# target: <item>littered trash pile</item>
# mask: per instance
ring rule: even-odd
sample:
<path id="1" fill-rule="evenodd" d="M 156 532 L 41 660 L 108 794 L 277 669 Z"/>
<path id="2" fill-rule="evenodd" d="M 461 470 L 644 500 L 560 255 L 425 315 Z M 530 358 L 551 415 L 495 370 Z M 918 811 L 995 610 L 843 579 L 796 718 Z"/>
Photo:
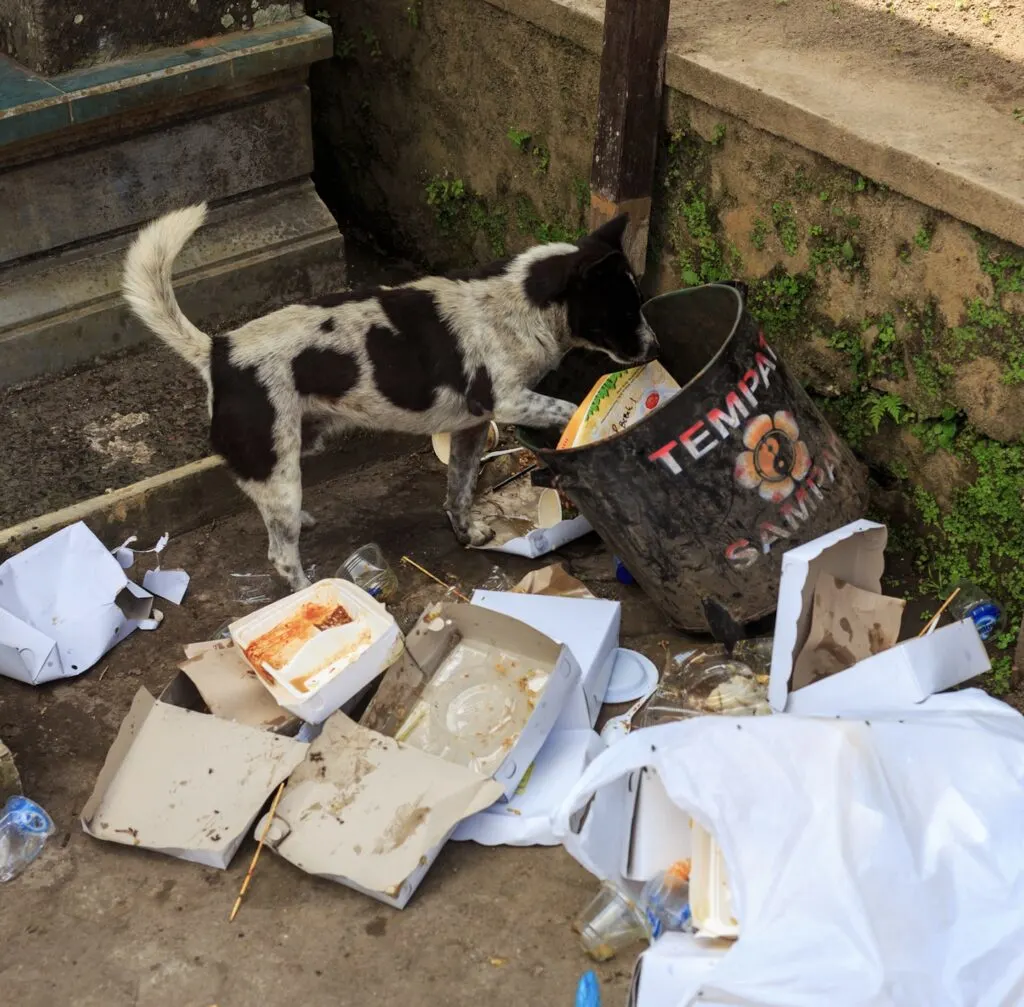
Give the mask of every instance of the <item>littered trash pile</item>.
<path id="1" fill-rule="evenodd" d="M 297 869 L 333 881 L 401 910 L 408 904 L 446 842 L 472 840 L 485 845 L 563 845 L 596 879 L 593 903 L 578 907 L 582 962 L 637 954 L 629 1003 L 643 1007 L 699 1005 L 1004 1005 L 1024 999 L 1024 846 L 1024 718 L 973 688 L 947 692 L 990 668 L 973 619 L 930 624 L 907 640 L 901 601 L 881 593 L 886 528 L 860 520 L 784 555 L 774 636 L 667 654 L 661 672 L 644 656 L 620 647 L 620 604 L 597 597 L 558 565 L 536 571 L 509 590 L 477 589 L 468 599 L 429 605 L 405 636 L 383 602 L 348 579 L 332 578 L 240 616 L 222 638 L 188 645 L 175 675 L 158 697 L 139 690 L 81 814 L 82 827 L 96 838 L 226 869 L 247 834 Z M 150 615 L 126 614 L 122 593 L 153 603 L 147 591 L 129 586 L 122 564 L 77 526 L 6 574 L 1 616 L 27 639 L 48 601 L 31 572 L 61 564 L 94 577 L 80 599 L 80 626 L 94 628 L 86 654 L 62 628 L 40 642 L 30 662 L 10 645 L 0 658 L 31 682 L 78 672 Z M 381 600 L 394 588 L 382 550 L 365 546 L 357 565 Z M 587 973 L 579 993 L 596 1003 L 597 978 Z M 156 579 L 169 598 L 188 575 Z M 603 706 L 620 705 L 597 734 Z"/>

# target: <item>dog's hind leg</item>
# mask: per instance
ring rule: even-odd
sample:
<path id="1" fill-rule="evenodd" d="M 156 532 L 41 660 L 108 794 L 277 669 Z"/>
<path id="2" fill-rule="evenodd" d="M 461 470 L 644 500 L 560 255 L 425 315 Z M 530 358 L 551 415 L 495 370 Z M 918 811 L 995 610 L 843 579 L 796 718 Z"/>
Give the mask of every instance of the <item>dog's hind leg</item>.
<path id="1" fill-rule="evenodd" d="M 481 522 L 472 520 L 471 513 L 474 492 L 479 474 L 481 458 L 487 439 L 489 422 L 451 434 L 446 511 L 457 539 L 463 545 L 481 546 L 495 536 L 493 530 Z"/>
<path id="2" fill-rule="evenodd" d="M 268 536 L 268 557 L 278 572 L 289 584 L 293 591 L 310 585 L 302 567 L 299 550 L 299 538 L 303 523 L 301 473 L 298 450 L 279 457 L 271 476 L 265 481 L 239 480 L 240 487 L 255 503 L 265 523 Z"/>

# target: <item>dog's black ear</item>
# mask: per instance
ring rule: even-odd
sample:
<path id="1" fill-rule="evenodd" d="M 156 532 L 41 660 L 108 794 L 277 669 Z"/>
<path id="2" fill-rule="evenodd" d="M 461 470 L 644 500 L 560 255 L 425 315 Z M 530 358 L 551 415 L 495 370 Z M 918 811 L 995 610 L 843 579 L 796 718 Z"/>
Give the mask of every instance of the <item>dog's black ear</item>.
<path id="1" fill-rule="evenodd" d="M 625 231 L 630 219 L 628 213 L 623 213 L 602 225 L 590 234 L 590 238 L 615 249 L 621 249 Z"/>
<path id="2" fill-rule="evenodd" d="M 529 301 L 538 308 L 547 308 L 552 304 L 564 300 L 568 294 L 570 286 L 577 280 L 581 257 L 579 252 L 569 254 L 559 254 L 537 260 L 529 268 L 524 285 L 524 290 Z"/>
<path id="3" fill-rule="evenodd" d="M 582 275 L 585 280 L 592 282 L 606 278 L 610 278 L 625 271 L 627 267 L 627 261 L 621 251 L 616 250 L 608 252 L 597 258 L 583 264 Z"/>

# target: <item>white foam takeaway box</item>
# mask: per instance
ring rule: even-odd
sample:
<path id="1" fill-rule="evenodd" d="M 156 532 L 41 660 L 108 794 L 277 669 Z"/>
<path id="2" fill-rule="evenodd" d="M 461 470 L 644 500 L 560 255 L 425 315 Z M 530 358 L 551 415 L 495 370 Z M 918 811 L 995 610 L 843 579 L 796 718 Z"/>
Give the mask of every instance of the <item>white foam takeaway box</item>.
<path id="1" fill-rule="evenodd" d="M 592 728 L 597 722 L 608 686 L 618 648 L 622 606 L 616 601 L 476 590 L 472 596 L 472 604 L 509 615 L 568 647 L 581 668 L 581 684 L 567 700 L 555 725 L 558 730 L 581 730 Z"/>
<path id="2" fill-rule="evenodd" d="M 320 723 L 363 690 L 395 660 L 402 645 L 397 623 L 384 606 L 351 582 L 335 578 L 323 580 L 243 617 L 229 625 L 231 639 L 279 706 L 308 723 Z M 352 621 L 318 631 L 299 648 L 282 667 L 258 666 L 246 651 L 256 641 L 273 633 L 311 605 L 325 608 L 342 606 Z"/>
<path id="3" fill-rule="evenodd" d="M 861 519 L 785 553 L 783 557 L 769 687 L 769 703 L 775 711 L 812 716 L 829 716 L 909 707 L 990 670 L 990 663 L 984 646 L 971 619 L 946 625 L 923 637 L 909 639 L 818 681 L 806 683 L 794 680 L 793 666 L 810 632 L 814 595 L 818 577 L 825 573 L 861 589 L 881 595 L 887 530 L 884 525 Z"/>
<path id="4" fill-rule="evenodd" d="M 709 979 L 725 953 L 734 945 L 732 941 L 699 939 L 690 934 L 668 931 L 639 956 L 634 967 L 627 1007 L 678 1007 L 683 1003 L 702 1003 L 701 985 Z"/>

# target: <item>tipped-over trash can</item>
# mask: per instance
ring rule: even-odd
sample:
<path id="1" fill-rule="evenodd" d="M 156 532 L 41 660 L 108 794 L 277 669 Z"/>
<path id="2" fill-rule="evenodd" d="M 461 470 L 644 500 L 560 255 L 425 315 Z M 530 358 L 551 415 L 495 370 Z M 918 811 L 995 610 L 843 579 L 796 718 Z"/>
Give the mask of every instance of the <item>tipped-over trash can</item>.
<path id="1" fill-rule="evenodd" d="M 722 636 L 721 621 L 741 627 L 771 614 L 775 610 L 783 552 L 865 515 L 867 499 L 866 473 L 768 343 L 757 321 L 747 312 L 742 284 L 712 284 L 670 293 L 650 300 L 642 310 L 661 343 L 660 361 L 683 388 L 673 398 L 620 433 L 595 443 L 561 451 L 553 449 L 559 435 L 524 429 L 520 435 L 649 596 L 679 628 Z M 543 389 L 580 402 L 600 373 L 592 360 L 567 364 Z"/>

